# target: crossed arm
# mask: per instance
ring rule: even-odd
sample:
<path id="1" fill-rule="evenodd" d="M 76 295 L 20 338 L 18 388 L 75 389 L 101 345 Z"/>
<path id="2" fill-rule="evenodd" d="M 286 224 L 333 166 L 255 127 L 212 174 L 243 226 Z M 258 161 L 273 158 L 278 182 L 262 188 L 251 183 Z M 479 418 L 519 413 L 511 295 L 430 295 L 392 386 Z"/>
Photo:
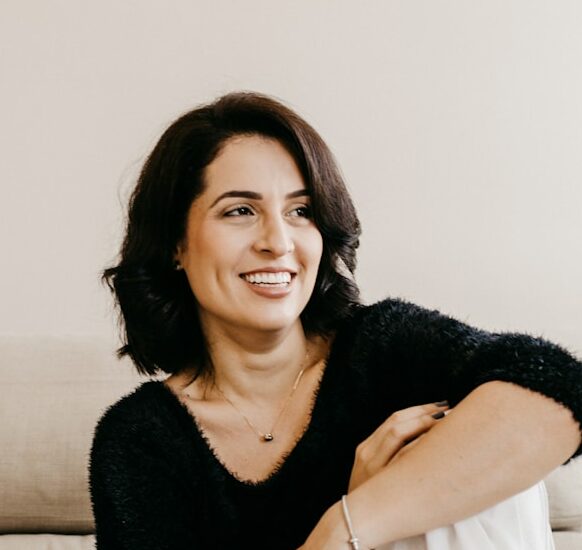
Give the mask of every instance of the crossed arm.
<path id="1" fill-rule="evenodd" d="M 373 475 L 349 493 L 348 500 L 354 528 L 364 548 L 371 548 L 459 521 L 477 513 L 533 485 L 570 457 L 580 445 L 580 428 L 569 410 L 550 398 L 510 383 L 494 381 L 479 386 L 457 405 L 452 413 L 432 427 L 416 444 L 406 448 Z M 300 550 L 349 550 L 348 535 L 339 503 L 335 503 L 324 515 Z"/>

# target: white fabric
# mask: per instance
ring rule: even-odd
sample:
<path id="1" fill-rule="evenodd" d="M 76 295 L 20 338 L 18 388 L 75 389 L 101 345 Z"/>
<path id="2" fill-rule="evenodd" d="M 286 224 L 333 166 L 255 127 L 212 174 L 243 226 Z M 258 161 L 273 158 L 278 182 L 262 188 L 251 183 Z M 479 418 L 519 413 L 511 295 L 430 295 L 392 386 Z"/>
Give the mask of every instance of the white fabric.
<path id="1" fill-rule="evenodd" d="M 550 521 L 553 529 L 568 529 L 582 531 L 582 457 L 579 457 L 568 464 L 558 468 L 547 477 L 545 481 L 549 496 Z M 577 548 L 582 549 L 582 543 Z"/>
<path id="2" fill-rule="evenodd" d="M 539 483 L 531 488 L 492 507 L 475 516 L 470 517 L 451 526 L 436 529 L 423 535 L 413 537 L 378 547 L 377 550 L 555 550 L 549 520 L 547 494 L 543 483 Z"/>

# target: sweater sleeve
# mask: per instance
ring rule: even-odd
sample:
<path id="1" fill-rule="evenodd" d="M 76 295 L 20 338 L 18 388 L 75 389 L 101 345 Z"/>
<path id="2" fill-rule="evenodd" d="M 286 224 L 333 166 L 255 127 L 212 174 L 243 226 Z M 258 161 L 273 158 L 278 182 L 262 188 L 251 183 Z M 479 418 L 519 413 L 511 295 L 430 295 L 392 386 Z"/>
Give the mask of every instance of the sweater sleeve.
<path id="1" fill-rule="evenodd" d="M 188 496 L 176 470 L 156 439 L 156 430 L 138 421 L 121 408 L 115 406 L 102 417 L 95 431 L 90 461 L 90 488 L 96 532 L 96 550 L 194 550 L 201 548 L 195 537 Z"/>
<path id="2" fill-rule="evenodd" d="M 369 360 L 376 365 L 379 386 L 390 395 L 390 402 L 397 403 L 399 408 L 427 402 L 448 399 L 453 406 L 479 385 L 494 380 L 510 382 L 548 396 L 568 408 L 577 422 L 582 427 L 582 363 L 561 347 L 548 341 L 525 334 L 487 332 L 472 327 L 448 316 L 393 298 L 374 305 L 363 321 L 363 338 L 371 344 L 367 347 Z M 582 453 L 582 445 L 575 454 Z"/>

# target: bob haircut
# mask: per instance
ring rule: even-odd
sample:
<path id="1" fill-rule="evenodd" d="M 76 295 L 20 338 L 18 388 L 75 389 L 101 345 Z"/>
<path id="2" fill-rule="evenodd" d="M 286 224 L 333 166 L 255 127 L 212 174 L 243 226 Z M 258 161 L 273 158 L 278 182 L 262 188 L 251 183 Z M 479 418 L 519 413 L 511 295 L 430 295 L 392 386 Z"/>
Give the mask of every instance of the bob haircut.
<path id="1" fill-rule="evenodd" d="M 198 316 L 196 301 L 183 271 L 175 269 L 175 252 L 184 235 L 190 206 L 205 189 L 205 170 L 231 138 L 248 135 L 258 135 L 279 141 L 295 160 L 311 197 L 313 219 L 323 238 L 323 251 L 314 290 L 300 318 L 307 334 L 329 334 L 359 304 L 359 291 L 353 279 L 360 233 L 360 225 L 354 207 L 332 153 L 317 132 L 293 111 L 270 97 L 256 93 L 239 92 L 228 94 L 181 116 L 166 130 L 145 162 L 130 200 L 126 230 L 118 264 L 105 270 L 102 277 L 113 293 L 119 309 L 123 340 L 117 355 L 131 357 L 139 373 L 152 375 L 162 371 L 169 374 L 194 366 L 196 376 L 210 372 L 207 349 Z"/>

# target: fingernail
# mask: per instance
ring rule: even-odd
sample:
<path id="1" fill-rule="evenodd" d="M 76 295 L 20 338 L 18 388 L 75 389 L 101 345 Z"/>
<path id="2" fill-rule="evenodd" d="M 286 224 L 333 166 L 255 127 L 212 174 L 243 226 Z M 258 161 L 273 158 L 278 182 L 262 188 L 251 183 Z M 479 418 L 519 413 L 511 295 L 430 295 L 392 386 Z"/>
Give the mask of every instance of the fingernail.
<path id="1" fill-rule="evenodd" d="M 431 415 L 433 419 L 440 419 L 444 417 L 445 415 L 446 414 L 442 411 L 440 411 Z"/>
<path id="2" fill-rule="evenodd" d="M 444 401 L 442 401 L 434 403 L 436 406 L 441 407 L 448 406 L 449 404 L 450 403 L 446 400 Z"/>

